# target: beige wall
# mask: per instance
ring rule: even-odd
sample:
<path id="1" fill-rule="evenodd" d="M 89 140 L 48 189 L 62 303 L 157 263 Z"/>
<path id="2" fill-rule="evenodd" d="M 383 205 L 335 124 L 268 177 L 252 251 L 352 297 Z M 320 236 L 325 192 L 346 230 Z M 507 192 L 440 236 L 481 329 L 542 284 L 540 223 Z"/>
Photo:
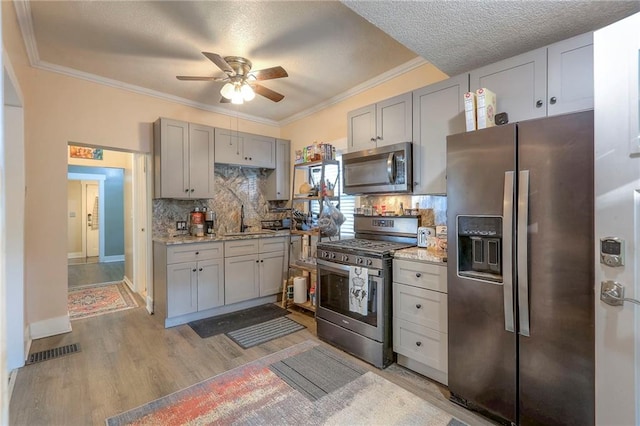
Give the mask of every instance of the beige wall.
<path id="1" fill-rule="evenodd" d="M 292 159 L 294 158 L 295 150 L 311 144 L 315 141 L 322 142 L 336 142 L 336 150 L 346 149 L 347 138 L 347 113 L 352 110 L 404 93 L 417 89 L 447 78 L 447 76 L 431 64 L 426 64 L 368 90 L 351 97 L 314 114 L 282 127 L 282 138 L 292 140 Z"/>

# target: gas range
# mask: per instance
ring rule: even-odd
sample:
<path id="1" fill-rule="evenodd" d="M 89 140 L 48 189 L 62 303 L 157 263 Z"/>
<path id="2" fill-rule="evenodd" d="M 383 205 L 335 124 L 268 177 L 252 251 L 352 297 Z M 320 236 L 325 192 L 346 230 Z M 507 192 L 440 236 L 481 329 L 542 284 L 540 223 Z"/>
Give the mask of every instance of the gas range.
<path id="1" fill-rule="evenodd" d="M 379 269 L 383 267 L 383 260 L 392 256 L 395 251 L 401 249 L 415 246 L 415 243 L 406 243 L 355 238 L 351 239 L 319 243 L 317 249 L 319 259 L 350 265 L 373 267 Z"/>

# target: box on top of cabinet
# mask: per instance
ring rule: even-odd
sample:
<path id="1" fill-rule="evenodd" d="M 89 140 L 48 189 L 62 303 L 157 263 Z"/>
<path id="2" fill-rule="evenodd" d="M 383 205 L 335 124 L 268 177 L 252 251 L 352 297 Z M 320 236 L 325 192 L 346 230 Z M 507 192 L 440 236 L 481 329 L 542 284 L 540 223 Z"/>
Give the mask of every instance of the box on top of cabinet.
<path id="1" fill-rule="evenodd" d="M 477 128 L 480 129 L 495 126 L 496 100 L 496 94 L 485 88 L 481 88 L 476 91 L 477 101 Z"/>
<path id="2" fill-rule="evenodd" d="M 476 130 L 476 92 L 466 92 L 463 97 L 464 99 L 464 104 L 466 127 L 466 131 L 472 131 Z"/>

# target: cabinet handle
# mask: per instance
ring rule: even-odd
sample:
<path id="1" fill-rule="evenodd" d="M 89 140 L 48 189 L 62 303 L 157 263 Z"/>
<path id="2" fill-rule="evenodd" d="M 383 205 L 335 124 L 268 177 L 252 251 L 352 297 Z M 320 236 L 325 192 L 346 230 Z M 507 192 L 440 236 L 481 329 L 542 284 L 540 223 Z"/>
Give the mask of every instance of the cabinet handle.
<path id="1" fill-rule="evenodd" d="M 415 274 L 417 278 L 420 278 L 422 274 L 418 272 Z"/>
<path id="2" fill-rule="evenodd" d="M 371 142 L 375 142 L 375 138 L 373 136 L 370 140 Z"/>
<path id="3" fill-rule="evenodd" d="M 259 263 L 259 260 L 256 260 L 256 263 Z"/>
<path id="4" fill-rule="evenodd" d="M 194 189 L 190 189 L 190 192 L 194 192 Z"/>
<path id="5" fill-rule="evenodd" d="M 199 255 L 199 252 L 195 252 L 195 255 Z"/>
<path id="6" fill-rule="evenodd" d="M 421 304 L 416 304 L 416 308 L 419 309 L 421 308 Z"/>
<path id="7" fill-rule="evenodd" d="M 188 193 L 189 191 L 189 189 L 185 189 L 185 193 Z"/>
<path id="8" fill-rule="evenodd" d="M 192 272 L 196 272 L 196 269 L 193 269 Z"/>
<path id="9" fill-rule="evenodd" d="M 417 342 L 416 343 L 416 344 L 418 347 L 422 345 L 423 344 L 419 341 Z"/>
<path id="10" fill-rule="evenodd" d="M 381 136 L 377 136 L 376 139 L 378 140 L 382 140 L 382 137 Z"/>
<path id="11" fill-rule="evenodd" d="M 543 104 L 542 100 L 537 100 L 536 102 L 536 106 L 537 108 L 541 108 L 543 105 Z"/>
<path id="12" fill-rule="evenodd" d="M 252 157 L 249 157 L 250 162 L 252 159 Z"/>
<path id="13" fill-rule="evenodd" d="M 199 268 L 199 271 L 202 271 L 203 269 L 204 268 Z"/>
<path id="14" fill-rule="evenodd" d="M 555 104 L 557 102 L 557 98 L 555 97 L 551 97 L 550 100 L 550 104 Z"/>

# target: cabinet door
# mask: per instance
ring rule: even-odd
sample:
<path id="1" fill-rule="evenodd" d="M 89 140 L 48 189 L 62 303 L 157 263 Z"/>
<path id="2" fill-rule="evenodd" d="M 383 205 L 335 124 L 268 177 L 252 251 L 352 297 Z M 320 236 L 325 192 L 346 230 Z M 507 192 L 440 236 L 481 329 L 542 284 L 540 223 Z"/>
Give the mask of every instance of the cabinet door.
<path id="1" fill-rule="evenodd" d="M 224 305 L 224 259 L 216 259 L 214 260 L 201 261 L 197 263 L 198 274 L 197 295 L 198 300 L 197 305 L 199 311 L 200 311 Z"/>
<path id="2" fill-rule="evenodd" d="M 273 169 L 276 165 L 276 142 L 275 138 L 249 134 L 244 137 L 243 154 L 243 159 L 245 164 L 256 167 L 268 168 Z"/>
<path id="3" fill-rule="evenodd" d="M 265 253 L 260 255 L 260 297 L 276 294 L 279 294 L 282 289 L 282 282 L 284 258 L 284 251 L 279 252 Z"/>
<path id="4" fill-rule="evenodd" d="M 154 125 L 154 153 L 155 175 L 155 198 L 188 198 L 190 192 L 188 163 L 189 153 L 189 123 L 164 118 L 160 118 Z"/>
<path id="5" fill-rule="evenodd" d="M 375 104 L 372 104 L 347 113 L 348 125 L 348 151 L 355 151 L 372 148 L 376 146 L 375 142 L 376 130 L 376 109 Z"/>
<path id="6" fill-rule="evenodd" d="M 486 88 L 496 93 L 497 103 L 497 113 L 507 112 L 510 123 L 546 116 L 546 100 L 547 48 L 542 48 L 483 67 L 470 72 L 470 90 L 475 91 L 480 88 Z"/>
<path id="7" fill-rule="evenodd" d="M 422 88 L 413 92 L 413 160 L 414 194 L 446 194 L 446 139 L 448 135 L 464 132 L 466 128 L 465 124 L 463 95 L 468 91 L 468 73 Z"/>
<path id="8" fill-rule="evenodd" d="M 172 264 L 167 266 L 167 317 L 169 318 L 195 312 L 197 311 L 197 264 L 194 262 Z"/>
<path id="9" fill-rule="evenodd" d="M 378 147 L 388 145 L 404 142 L 411 142 L 413 137 L 412 126 L 412 93 L 410 92 L 383 101 L 376 104 L 376 143 Z"/>
<path id="10" fill-rule="evenodd" d="M 593 108 L 594 104 L 594 80 L 593 33 L 588 33 L 559 42 L 548 47 L 548 103 L 547 112 L 548 116 L 568 113 Z"/>
<path id="11" fill-rule="evenodd" d="M 189 124 L 189 163 L 188 167 L 190 187 L 189 197 L 198 199 L 209 198 L 213 198 L 214 194 L 214 128 L 195 124 Z"/>
<path id="12" fill-rule="evenodd" d="M 271 172 L 267 179 L 265 198 L 268 200 L 289 200 L 290 196 L 290 184 L 291 164 L 290 141 L 282 139 L 276 139 L 276 163 L 275 170 Z"/>
<path id="13" fill-rule="evenodd" d="M 235 131 L 225 129 L 215 128 L 215 162 L 226 164 L 241 164 L 242 154 L 242 146 L 244 142 L 244 133 L 240 133 Z"/>
<path id="14" fill-rule="evenodd" d="M 259 297 L 260 290 L 259 287 L 259 259 L 257 254 L 249 255 L 225 258 L 224 274 L 225 278 L 224 284 L 225 304 L 227 305 Z"/>

